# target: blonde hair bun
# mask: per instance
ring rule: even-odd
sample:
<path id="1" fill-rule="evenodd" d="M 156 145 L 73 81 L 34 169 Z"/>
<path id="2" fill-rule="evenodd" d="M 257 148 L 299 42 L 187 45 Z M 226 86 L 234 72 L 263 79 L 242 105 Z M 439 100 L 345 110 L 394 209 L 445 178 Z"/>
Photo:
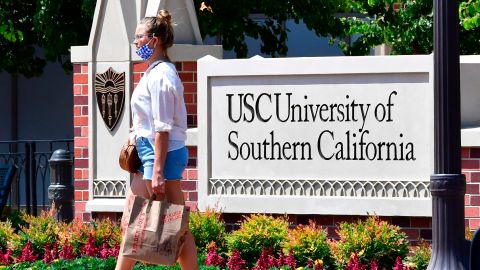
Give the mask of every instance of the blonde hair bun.
<path id="1" fill-rule="evenodd" d="M 156 16 L 157 22 L 158 23 L 165 23 L 170 26 L 172 25 L 172 19 L 171 15 L 167 10 L 163 9 L 160 9 Z"/>

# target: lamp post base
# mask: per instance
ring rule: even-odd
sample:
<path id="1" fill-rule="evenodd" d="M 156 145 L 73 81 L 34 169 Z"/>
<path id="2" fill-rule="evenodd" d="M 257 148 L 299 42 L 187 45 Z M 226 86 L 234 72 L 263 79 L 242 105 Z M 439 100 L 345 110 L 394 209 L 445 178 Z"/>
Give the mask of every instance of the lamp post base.
<path id="1" fill-rule="evenodd" d="M 432 218 L 433 243 L 432 256 L 427 270 L 458 270 L 468 269 L 468 243 L 465 239 L 464 208 L 464 199 L 466 188 L 465 176 L 461 174 L 435 174 L 431 176 L 430 189 L 432 196 L 432 205 L 433 207 Z"/>

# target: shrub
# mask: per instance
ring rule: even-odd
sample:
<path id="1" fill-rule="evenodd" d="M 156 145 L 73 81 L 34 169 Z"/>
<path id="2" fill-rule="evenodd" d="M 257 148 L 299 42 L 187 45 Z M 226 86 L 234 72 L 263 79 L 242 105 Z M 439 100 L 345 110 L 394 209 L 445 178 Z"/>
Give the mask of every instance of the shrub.
<path id="1" fill-rule="evenodd" d="M 192 212 L 190 215 L 189 228 L 191 232 L 195 239 L 196 244 L 199 251 L 204 252 L 207 250 L 207 246 L 213 241 L 218 249 L 221 251 L 224 247 L 225 229 L 225 224 L 220 217 L 220 213 L 213 209 L 207 208 L 205 212 Z"/>
<path id="2" fill-rule="evenodd" d="M 25 213 L 15 210 L 8 206 L 5 206 L 4 210 L 0 219 L 0 220 L 4 221 L 8 220 L 10 221 L 13 228 L 14 228 L 15 232 L 17 232 L 20 230 L 21 226 L 23 226 L 27 225 L 27 223 L 24 219 Z"/>
<path id="3" fill-rule="evenodd" d="M 409 268 L 409 269 L 414 270 L 422 270 L 427 269 L 428 264 L 431 257 L 432 250 L 431 249 L 431 245 L 427 242 L 425 240 L 421 239 L 418 244 L 418 246 L 412 248 L 409 256 L 407 256 L 406 261 Z"/>
<path id="4" fill-rule="evenodd" d="M 81 253 L 81 249 L 87 242 L 88 236 L 90 231 L 90 227 L 80 219 L 74 219 L 71 223 L 67 224 L 68 223 L 61 223 L 58 230 L 58 235 L 59 239 L 60 249 L 63 249 L 65 245 L 70 245 L 66 248 L 69 250 L 71 245 L 73 253 L 78 255 Z"/>
<path id="5" fill-rule="evenodd" d="M 45 263 L 41 261 L 36 261 L 32 263 L 25 262 L 13 265 L 6 268 L 5 270 L 28 270 L 32 269 L 55 270 L 80 270 L 87 269 L 106 270 L 110 270 L 115 268 L 116 258 L 111 257 L 105 260 L 97 258 L 89 257 L 83 257 L 78 259 L 70 261 L 62 260 L 54 260 L 51 264 Z"/>
<path id="6" fill-rule="evenodd" d="M 364 221 L 358 221 L 355 223 L 342 223 L 337 231 L 340 238 L 336 243 L 332 244 L 332 252 L 340 268 L 344 268 L 347 262 L 350 258 L 352 254 L 357 254 L 362 264 L 368 264 L 375 258 L 380 269 L 384 267 L 390 270 L 394 265 L 397 257 L 404 258 L 408 252 L 408 244 L 406 235 L 400 232 L 398 227 L 391 225 L 375 216 L 370 216 Z"/>
<path id="7" fill-rule="evenodd" d="M 13 227 L 12 228 L 12 224 L 8 219 L 7 221 L 1 222 L 0 223 L 0 251 L 4 251 L 8 248 L 8 244 L 11 239 L 13 239 L 15 235 L 15 231 Z"/>
<path id="8" fill-rule="evenodd" d="M 14 254 L 18 254 L 22 248 L 26 246 L 28 242 L 31 242 L 32 248 L 35 253 L 40 255 L 40 257 L 43 257 L 45 244 L 50 243 L 48 244 L 52 245 L 58 240 L 57 235 L 59 224 L 53 217 L 53 212 L 42 211 L 40 215 L 35 217 L 35 216 L 24 214 L 24 219 L 28 225 L 22 226 L 18 234 L 20 239 L 16 242 L 12 244 L 12 248 L 14 252 Z"/>
<path id="9" fill-rule="evenodd" d="M 113 247 L 121 243 L 121 228 L 114 222 L 107 218 L 108 219 L 96 220 L 92 220 L 89 225 L 90 229 L 90 232 L 95 239 L 95 243 L 99 248 L 103 244 L 105 239 L 106 239 L 109 247 Z"/>
<path id="10" fill-rule="evenodd" d="M 247 259 L 247 265 L 253 266 L 253 265 L 259 257 L 263 248 L 270 248 L 273 253 L 277 253 L 281 248 L 282 244 L 286 238 L 288 233 L 288 223 L 285 218 L 276 218 L 262 214 L 253 214 L 242 222 L 239 229 L 226 236 L 228 249 L 231 253 L 235 250 L 239 251 L 243 258 Z"/>
<path id="11" fill-rule="evenodd" d="M 319 227 L 314 222 L 310 221 L 310 224 L 306 226 L 300 225 L 290 230 L 284 245 L 284 251 L 287 255 L 291 250 L 294 256 L 301 266 L 305 266 L 309 260 L 314 261 L 318 259 L 322 260 L 325 268 L 333 266 L 333 260 L 326 232 Z"/>

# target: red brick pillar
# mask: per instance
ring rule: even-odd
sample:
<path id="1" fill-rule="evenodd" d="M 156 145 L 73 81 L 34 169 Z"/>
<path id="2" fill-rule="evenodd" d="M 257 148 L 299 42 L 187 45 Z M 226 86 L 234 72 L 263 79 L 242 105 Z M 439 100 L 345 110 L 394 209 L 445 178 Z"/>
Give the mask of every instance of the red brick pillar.
<path id="1" fill-rule="evenodd" d="M 466 177 L 467 187 L 466 185 L 465 206 L 465 226 L 469 226 L 470 230 L 475 230 L 480 227 L 480 147 L 463 147 L 461 152 L 462 156 L 462 172 Z"/>
<path id="2" fill-rule="evenodd" d="M 85 205 L 89 198 L 89 193 L 88 189 L 89 185 L 89 174 L 88 159 L 89 155 L 88 150 L 88 111 L 88 64 L 74 64 L 73 84 L 74 98 L 73 106 L 74 124 L 74 176 L 75 198 L 75 217 L 84 220 L 91 220 L 91 214 L 86 212 L 85 211 Z"/>

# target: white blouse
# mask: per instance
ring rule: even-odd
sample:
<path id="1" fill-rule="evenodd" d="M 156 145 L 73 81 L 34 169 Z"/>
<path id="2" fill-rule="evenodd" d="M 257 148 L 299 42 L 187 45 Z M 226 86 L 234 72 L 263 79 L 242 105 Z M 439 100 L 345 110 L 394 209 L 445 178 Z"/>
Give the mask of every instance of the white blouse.
<path id="1" fill-rule="evenodd" d="M 175 66 L 171 63 L 157 61 L 151 64 L 143 76 L 134 91 L 131 98 L 131 106 L 133 126 L 133 132 L 138 137 L 144 137 L 149 139 L 153 143 L 155 136 L 155 132 L 169 132 L 169 152 L 180 148 L 185 145 L 186 138 L 187 122 L 186 109 L 183 94 L 184 88 L 176 71 Z"/>

